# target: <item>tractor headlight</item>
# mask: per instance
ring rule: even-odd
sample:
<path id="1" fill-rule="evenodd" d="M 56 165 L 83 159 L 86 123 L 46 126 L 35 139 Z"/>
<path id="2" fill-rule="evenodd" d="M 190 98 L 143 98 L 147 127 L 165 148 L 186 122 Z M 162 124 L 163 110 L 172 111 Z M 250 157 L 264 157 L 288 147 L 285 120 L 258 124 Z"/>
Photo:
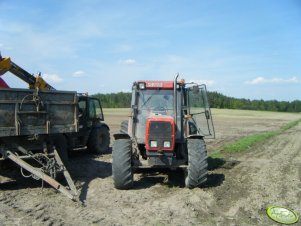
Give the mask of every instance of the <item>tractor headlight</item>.
<path id="1" fill-rule="evenodd" d="M 142 82 L 140 83 L 139 84 L 139 89 L 141 90 L 145 89 L 145 84 L 146 83 Z"/>
<path id="2" fill-rule="evenodd" d="M 171 146 L 171 145 L 170 141 L 164 141 L 164 142 L 163 146 L 164 144 L 164 148 L 170 148 Z"/>
<path id="3" fill-rule="evenodd" d="M 157 141 L 150 141 L 150 147 L 155 148 L 157 147 Z"/>

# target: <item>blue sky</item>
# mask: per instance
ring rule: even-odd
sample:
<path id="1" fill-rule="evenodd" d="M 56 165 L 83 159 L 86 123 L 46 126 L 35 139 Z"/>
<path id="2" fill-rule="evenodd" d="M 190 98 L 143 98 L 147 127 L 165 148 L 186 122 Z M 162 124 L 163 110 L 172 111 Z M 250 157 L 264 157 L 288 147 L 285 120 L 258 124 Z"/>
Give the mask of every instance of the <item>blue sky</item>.
<path id="1" fill-rule="evenodd" d="M 50 1 L 28 0 L 0 0 L 0 50 L 3 56 L 10 56 L 13 61 L 31 73 L 41 72 L 48 82 L 57 89 L 93 93 L 106 93 L 124 91 L 130 91 L 132 82 L 140 79 L 171 80 L 177 73 L 187 81 L 206 83 L 208 91 L 217 91 L 228 96 L 242 98 L 272 100 L 272 99 L 290 101 L 300 99 L 301 73 L 301 1 L 295 0 L 209 0 L 182 1 L 178 0 L 119 0 L 104 1 L 90 0 L 54 0 Z M 8 73 L 2 77 L 12 87 L 27 87 L 25 83 Z"/>

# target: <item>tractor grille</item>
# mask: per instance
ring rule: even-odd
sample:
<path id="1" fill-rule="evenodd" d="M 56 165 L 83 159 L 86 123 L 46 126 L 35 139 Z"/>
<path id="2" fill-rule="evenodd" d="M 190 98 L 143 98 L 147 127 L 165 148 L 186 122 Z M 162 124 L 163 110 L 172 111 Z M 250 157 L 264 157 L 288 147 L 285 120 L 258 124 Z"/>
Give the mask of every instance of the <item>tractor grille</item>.
<path id="1" fill-rule="evenodd" d="M 169 141 L 171 145 L 172 143 L 172 137 L 173 133 L 172 124 L 169 122 L 152 121 L 150 124 L 148 134 L 149 132 L 148 141 L 150 147 L 151 145 L 150 141 L 157 141 L 157 148 L 162 149 L 164 149 L 164 141 Z"/>

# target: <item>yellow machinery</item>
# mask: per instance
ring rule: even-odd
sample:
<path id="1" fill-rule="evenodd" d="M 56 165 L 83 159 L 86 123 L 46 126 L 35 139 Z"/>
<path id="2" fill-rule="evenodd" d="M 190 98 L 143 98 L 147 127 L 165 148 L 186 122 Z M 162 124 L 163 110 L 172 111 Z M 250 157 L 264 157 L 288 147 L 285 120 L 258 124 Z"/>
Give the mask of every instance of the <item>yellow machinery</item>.
<path id="1" fill-rule="evenodd" d="M 50 85 L 42 78 L 40 72 L 36 77 L 25 70 L 23 69 L 12 61 L 9 57 L 2 58 L 1 53 L 0 55 L 0 76 L 9 71 L 24 81 L 29 84 L 29 88 L 31 89 L 48 90 L 55 90 L 55 88 Z"/>

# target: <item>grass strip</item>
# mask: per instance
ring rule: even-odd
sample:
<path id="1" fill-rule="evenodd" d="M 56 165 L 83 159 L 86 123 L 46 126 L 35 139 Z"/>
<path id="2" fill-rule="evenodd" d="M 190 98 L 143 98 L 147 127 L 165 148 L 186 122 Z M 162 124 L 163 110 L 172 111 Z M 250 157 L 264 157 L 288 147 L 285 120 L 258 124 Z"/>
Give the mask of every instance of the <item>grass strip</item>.
<path id="1" fill-rule="evenodd" d="M 276 136 L 297 125 L 301 122 L 301 119 L 300 119 L 293 121 L 283 126 L 279 129 L 275 131 L 272 131 L 256 134 L 251 135 L 241 138 L 233 143 L 229 144 L 226 145 L 222 147 L 222 151 L 216 151 L 214 152 L 209 156 L 213 158 L 222 157 L 222 153 L 220 152 L 229 153 L 233 153 L 242 152 L 247 150 L 256 144 L 266 141 L 266 140 Z"/>
<path id="2" fill-rule="evenodd" d="M 232 153 L 244 151 L 256 144 L 264 141 L 279 134 L 279 132 L 277 131 L 271 131 L 273 132 L 268 132 L 257 134 L 250 135 L 242 138 L 233 143 L 226 145 L 223 147 L 223 151 L 225 152 Z"/>
<path id="3" fill-rule="evenodd" d="M 280 131 L 283 132 L 289 129 L 294 127 L 294 126 L 298 125 L 299 122 L 301 122 L 301 119 L 299 119 L 294 121 L 293 121 L 287 124 L 280 128 Z"/>

